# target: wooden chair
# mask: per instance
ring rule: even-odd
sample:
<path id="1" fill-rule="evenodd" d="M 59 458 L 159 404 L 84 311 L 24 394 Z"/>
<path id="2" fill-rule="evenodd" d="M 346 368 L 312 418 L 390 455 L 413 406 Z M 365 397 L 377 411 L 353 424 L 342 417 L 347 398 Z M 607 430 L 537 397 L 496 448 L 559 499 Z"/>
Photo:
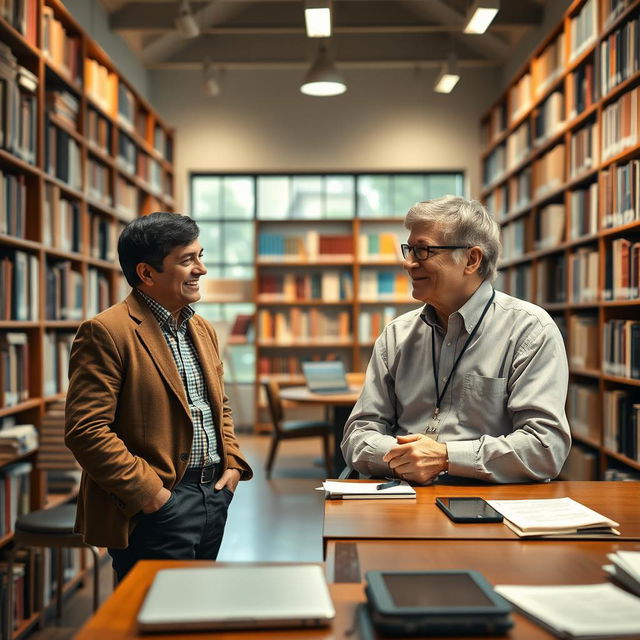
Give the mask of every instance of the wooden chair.
<path id="1" fill-rule="evenodd" d="M 283 409 L 278 382 L 272 380 L 265 380 L 263 384 L 266 394 L 273 425 L 272 441 L 266 464 L 266 473 L 267 479 L 271 479 L 271 472 L 280 440 L 316 437 L 322 438 L 324 458 L 327 477 L 332 477 L 332 467 L 330 447 L 330 443 L 333 436 L 333 427 L 329 422 L 321 421 L 285 421 Z"/>

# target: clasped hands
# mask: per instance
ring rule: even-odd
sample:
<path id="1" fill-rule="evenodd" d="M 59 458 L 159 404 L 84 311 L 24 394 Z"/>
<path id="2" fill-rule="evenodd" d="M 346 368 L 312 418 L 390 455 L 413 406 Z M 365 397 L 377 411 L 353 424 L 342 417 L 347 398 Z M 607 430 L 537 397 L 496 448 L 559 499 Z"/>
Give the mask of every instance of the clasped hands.
<path id="1" fill-rule="evenodd" d="M 409 434 L 404 436 L 397 436 L 397 444 L 383 458 L 395 475 L 409 482 L 417 484 L 425 484 L 431 481 L 440 473 L 448 469 L 448 456 L 446 444 L 437 442 L 423 434 Z"/>

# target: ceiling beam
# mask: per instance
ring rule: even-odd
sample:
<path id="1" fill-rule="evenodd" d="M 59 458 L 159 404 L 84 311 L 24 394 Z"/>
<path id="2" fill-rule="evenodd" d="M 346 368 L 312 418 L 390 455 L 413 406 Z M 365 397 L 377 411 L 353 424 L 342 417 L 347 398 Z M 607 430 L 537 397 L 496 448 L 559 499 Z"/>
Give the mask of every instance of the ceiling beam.
<path id="1" fill-rule="evenodd" d="M 460 26 L 444 25 L 400 25 L 394 26 L 363 25 L 359 26 L 334 26 L 332 30 L 334 34 L 356 35 L 361 34 L 375 34 L 386 35 L 390 34 L 437 33 L 456 33 L 460 31 Z M 201 29 L 201 33 L 207 35 L 227 35 L 242 36 L 265 35 L 300 35 L 306 33 L 304 27 L 279 26 L 265 27 L 244 27 L 222 26 Z M 154 24 L 159 21 L 156 17 L 153 21 L 147 19 L 145 25 L 116 21 L 112 22 L 111 28 L 119 33 L 134 32 L 147 35 L 164 33 L 175 30 L 173 23 L 163 26 Z M 530 27 L 530 23 L 511 23 L 491 26 L 493 31 L 510 31 L 514 29 L 525 29 Z"/>
<path id="2" fill-rule="evenodd" d="M 148 45 L 144 47 L 141 53 L 143 61 L 147 65 L 161 62 L 174 55 L 190 43 L 184 39 L 173 29 L 171 32 L 166 33 Z M 194 16 L 201 28 L 208 28 L 232 18 L 240 9 L 239 3 L 232 4 L 218 0 L 213 0 L 198 10 L 194 12 Z"/>
<path id="3" fill-rule="evenodd" d="M 362 69 L 366 70 L 387 69 L 440 69 L 445 61 L 444 59 L 433 60 L 425 59 L 407 59 L 405 60 L 393 60 L 341 61 L 335 65 L 341 69 Z M 233 61 L 229 60 L 216 65 L 228 70 L 240 70 L 244 71 L 259 70 L 306 70 L 309 66 L 308 60 L 301 61 L 279 60 L 245 61 Z M 149 69 L 160 70 L 202 71 L 202 62 L 175 62 L 167 61 L 150 65 Z M 495 68 L 496 64 L 489 60 L 470 59 L 457 61 L 458 67 L 462 69 Z"/>

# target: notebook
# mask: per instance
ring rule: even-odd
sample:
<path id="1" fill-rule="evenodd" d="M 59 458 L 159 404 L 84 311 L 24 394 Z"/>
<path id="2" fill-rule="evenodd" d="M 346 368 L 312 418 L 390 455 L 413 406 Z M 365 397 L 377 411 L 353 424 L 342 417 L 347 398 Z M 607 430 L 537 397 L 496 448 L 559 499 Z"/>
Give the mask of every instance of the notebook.
<path id="1" fill-rule="evenodd" d="M 347 392 L 350 390 L 347 382 L 345 369 L 343 362 L 339 360 L 333 361 L 311 362 L 303 362 L 302 367 L 307 386 L 312 393 L 323 394 L 329 394 Z"/>
<path id="2" fill-rule="evenodd" d="M 165 569 L 157 573 L 137 617 L 140 631 L 168 631 L 327 626 L 336 615 L 322 568 L 317 565 L 241 566 L 234 567 L 198 567 Z"/>

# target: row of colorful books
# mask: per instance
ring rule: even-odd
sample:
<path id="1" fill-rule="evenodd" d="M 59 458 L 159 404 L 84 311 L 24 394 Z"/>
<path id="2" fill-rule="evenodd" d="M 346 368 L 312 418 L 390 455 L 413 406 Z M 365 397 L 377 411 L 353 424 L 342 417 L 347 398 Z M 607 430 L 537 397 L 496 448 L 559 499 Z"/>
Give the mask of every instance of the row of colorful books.
<path id="1" fill-rule="evenodd" d="M 354 246 L 353 237 L 349 234 L 320 234 L 314 230 L 308 230 L 303 235 L 293 234 L 259 232 L 258 240 L 258 255 L 260 260 L 267 261 L 320 261 L 328 259 L 353 259 L 354 253 Z"/>
<path id="2" fill-rule="evenodd" d="M 352 339 L 351 316 L 350 311 L 321 311 L 316 308 L 308 308 L 293 307 L 283 311 L 259 310 L 257 314 L 258 338 L 261 343 L 267 344 L 272 343 L 280 345 L 309 342 L 346 342 Z"/>
<path id="3" fill-rule="evenodd" d="M 0 252 L 0 320 L 35 321 L 39 319 L 39 289 L 40 285 L 39 268 L 39 261 L 37 256 L 23 251 L 5 249 Z"/>
<path id="4" fill-rule="evenodd" d="M 29 384 L 29 342 L 27 334 L 22 332 L 0 332 L 0 408 L 15 406 L 29 399 L 30 395 Z"/>
<path id="5" fill-rule="evenodd" d="M 626 456 L 640 463 L 640 393 L 634 390 L 617 389 L 603 392 L 603 444 L 606 448 Z"/>
<path id="6" fill-rule="evenodd" d="M 608 320 L 604 325 L 602 367 L 602 371 L 609 375 L 640 380 L 640 322 L 631 320 L 616 320 Z"/>
<path id="7" fill-rule="evenodd" d="M 0 147 L 29 163 L 35 163 L 37 146 L 36 95 L 38 84 L 37 76 L 26 68 L 18 64 L 15 56 L 7 44 L 0 42 Z"/>
<path id="8" fill-rule="evenodd" d="M 349 301 L 353 299 L 353 282 L 351 273 L 332 269 L 322 269 L 324 270 L 306 274 L 294 273 L 280 274 L 262 273 L 258 275 L 258 301 L 263 303 L 274 302 L 291 302 L 307 300 L 316 300 L 328 302 Z"/>

